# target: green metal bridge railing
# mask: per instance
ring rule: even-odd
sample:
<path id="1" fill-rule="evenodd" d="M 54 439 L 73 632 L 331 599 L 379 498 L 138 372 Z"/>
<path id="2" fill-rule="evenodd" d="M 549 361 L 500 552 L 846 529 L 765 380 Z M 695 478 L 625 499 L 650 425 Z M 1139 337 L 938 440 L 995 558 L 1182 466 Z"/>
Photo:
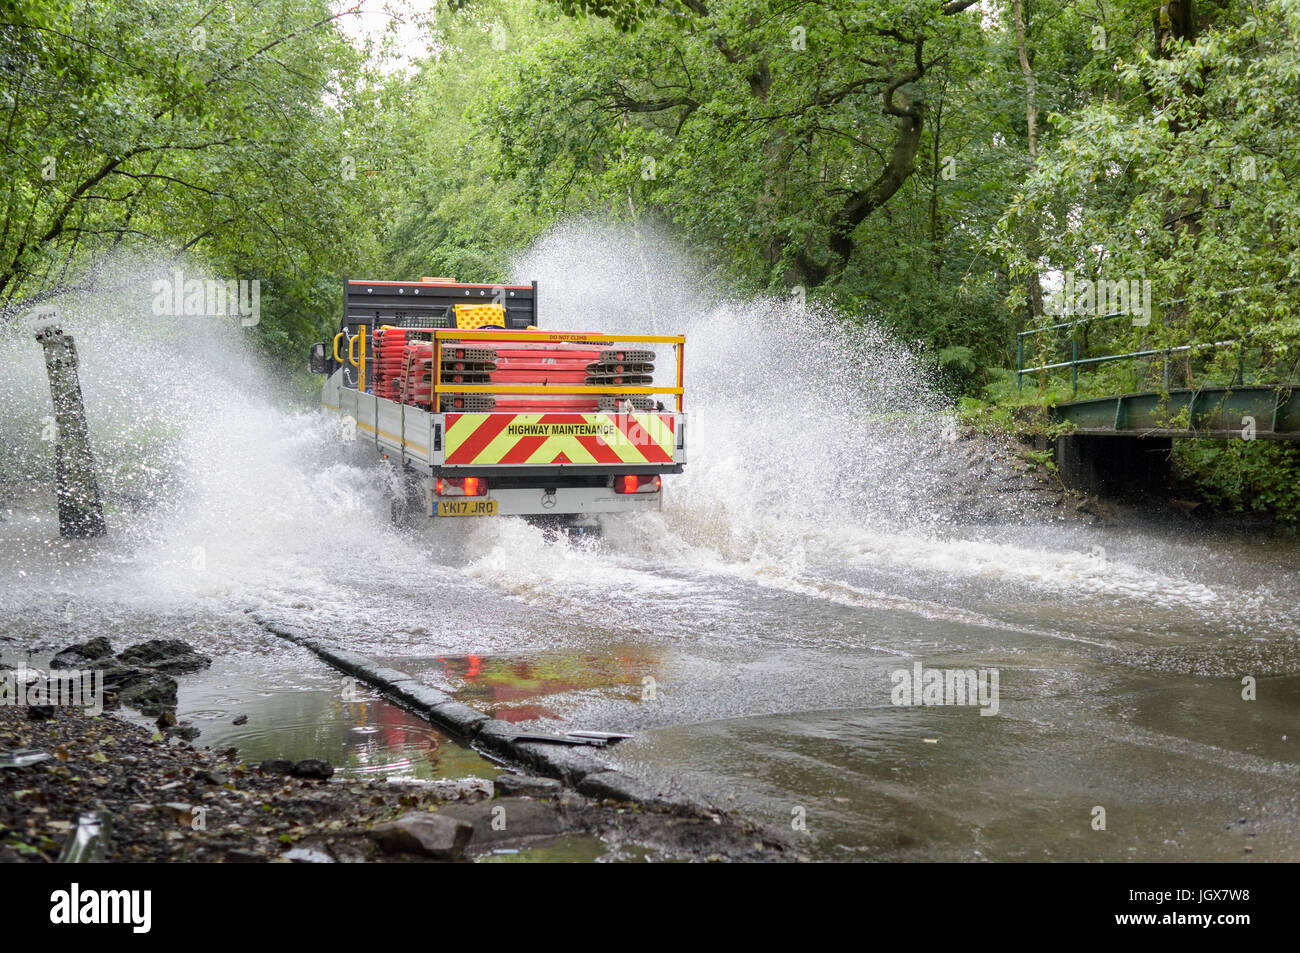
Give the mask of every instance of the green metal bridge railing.
<path id="1" fill-rule="evenodd" d="M 1079 368 L 1098 366 L 1106 363 L 1150 357 L 1163 356 L 1163 387 L 1168 392 L 1170 385 L 1170 356 L 1205 349 L 1235 346 L 1239 348 L 1237 370 L 1233 383 L 1241 384 L 1243 380 L 1245 350 L 1248 343 L 1244 340 L 1219 341 L 1140 350 L 1090 357 L 1080 355 L 1080 342 L 1078 329 L 1093 322 L 1133 317 L 1128 313 L 1121 312 L 1101 315 L 1092 315 L 1076 320 L 1046 325 L 1017 332 L 1017 388 L 1022 391 L 1024 375 L 1067 368 L 1071 368 L 1072 394 L 1077 398 Z M 1073 329 L 1069 339 L 1072 354 L 1069 360 L 1024 367 L 1025 341 L 1035 336 L 1068 328 Z M 1187 299 L 1177 299 L 1162 304 L 1151 310 L 1158 312 L 1172 305 L 1185 303 Z M 1238 288 L 1214 294 L 1220 297 L 1239 293 L 1247 289 Z M 1149 318 L 1154 321 L 1155 313 Z"/>

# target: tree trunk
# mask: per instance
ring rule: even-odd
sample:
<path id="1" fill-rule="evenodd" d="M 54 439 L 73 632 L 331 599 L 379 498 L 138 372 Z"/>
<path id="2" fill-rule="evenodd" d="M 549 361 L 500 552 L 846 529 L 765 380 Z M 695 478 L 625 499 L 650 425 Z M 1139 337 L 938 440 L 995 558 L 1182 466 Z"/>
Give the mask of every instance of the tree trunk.
<path id="1" fill-rule="evenodd" d="M 1023 4 L 1023 0 L 1012 0 L 1018 57 L 1025 84 L 1025 110 L 1030 173 L 1036 169 L 1038 156 L 1036 82 L 1027 47 Z M 1042 283 L 1037 269 L 1041 248 L 1041 240 L 1036 222 L 1031 219 L 1026 222 L 1026 244 L 1033 267 L 1026 280 L 1026 289 L 1030 315 L 1030 326 L 1035 327 L 1042 325 L 1043 307 Z"/>

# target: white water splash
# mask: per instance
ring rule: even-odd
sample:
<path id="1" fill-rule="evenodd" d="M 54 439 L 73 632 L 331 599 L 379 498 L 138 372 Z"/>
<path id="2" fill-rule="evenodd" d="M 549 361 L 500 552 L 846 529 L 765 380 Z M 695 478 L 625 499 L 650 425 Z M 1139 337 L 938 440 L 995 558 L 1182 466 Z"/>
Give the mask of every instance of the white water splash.
<path id="1" fill-rule="evenodd" d="M 997 616 L 959 604 L 971 593 L 1034 592 L 1188 608 L 1268 603 L 1268 592 L 1225 600 L 1213 582 L 1122 558 L 1102 567 L 1075 546 L 1036 537 L 1032 529 L 1011 540 L 964 538 L 951 531 L 953 480 L 936 466 L 948 453 L 942 399 L 932 390 L 918 358 L 871 326 L 778 299 L 742 300 L 699 280 L 665 242 L 643 244 L 609 229 L 574 224 L 545 237 L 519 264 L 519 277 L 540 280 L 542 325 L 573 330 L 685 332 L 689 460 L 685 473 L 667 478 L 665 512 L 609 521 L 599 545 L 558 544 L 518 521 L 447 522 L 415 534 L 396 530 L 387 519 L 391 471 L 355 462 L 337 424 L 290 400 L 256 356 L 238 321 L 154 317 L 149 311 L 150 265 L 122 265 L 114 293 L 60 301 L 66 328 L 77 338 L 94 442 L 109 503 L 110 538 L 98 543 L 68 543 L 55 538 L 48 484 L 50 447 L 38 438 L 49 400 L 40 353 L 27 328 L 4 333 L 12 370 L 0 387 L 12 506 L 4 534 L 6 589 L 0 604 L 13 611 L 73 598 L 190 611 L 196 602 L 210 607 L 281 606 L 318 614 L 332 625 L 375 625 L 374 585 L 391 594 L 456 588 L 464 613 L 496 620 L 491 601 L 501 596 L 546 610 L 632 624 L 645 607 L 686 599 L 721 612 L 742 611 L 744 586 L 962 623 L 996 626 Z M 422 632 L 429 622 L 415 597 L 391 618 L 392 625 Z M 667 352 L 660 354 L 660 380 L 672 377 Z M 1023 519 L 1010 505 L 1008 522 Z"/>

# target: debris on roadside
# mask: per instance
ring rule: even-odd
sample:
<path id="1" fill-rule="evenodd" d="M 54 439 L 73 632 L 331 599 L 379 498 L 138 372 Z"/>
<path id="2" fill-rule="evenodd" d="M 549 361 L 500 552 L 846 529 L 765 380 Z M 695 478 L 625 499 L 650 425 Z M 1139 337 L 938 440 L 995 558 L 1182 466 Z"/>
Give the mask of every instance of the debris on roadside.
<path id="1" fill-rule="evenodd" d="M 468 860 L 533 848 L 576 835 L 607 844 L 610 858 L 633 857 L 648 850 L 665 859 L 688 860 L 715 854 L 730 860 L 793 860 L 789 846 L 730 815 L 715 823 L 580 794 L 551 779 L 511 773 L 492 780 L 358 780 L 337 777 L 335 766 L 326 761 L 275 759 L 253 766 L 237 761 L 237 752 L 202 749 L 108 714 L 97 717 L 77 708 L 61 707 L 52 719 L 30 722 L 20 706 L 0 707 L 0 862 L 104 859 L 108 862 L 360 862 Z"/>

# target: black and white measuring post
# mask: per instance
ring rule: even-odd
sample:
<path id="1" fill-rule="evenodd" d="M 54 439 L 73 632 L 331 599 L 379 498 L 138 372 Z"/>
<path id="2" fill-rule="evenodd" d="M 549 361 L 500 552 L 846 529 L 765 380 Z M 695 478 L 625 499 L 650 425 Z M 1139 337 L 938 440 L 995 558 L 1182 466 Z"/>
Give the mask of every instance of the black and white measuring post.
<path id="1" fill-rule="evenodd" d="M 51 390 L 57 433 L 55 443 L 55 472 L 60 536 L 73 538 L 91 538 L 105 535 L 106 531 L 99 488 L 94 468 L 78 371 L 78 358 L 73 338 L 62 331 L 57 308 L 39 309 L 33 316 L 36 341 L 42 345 Z"/>

